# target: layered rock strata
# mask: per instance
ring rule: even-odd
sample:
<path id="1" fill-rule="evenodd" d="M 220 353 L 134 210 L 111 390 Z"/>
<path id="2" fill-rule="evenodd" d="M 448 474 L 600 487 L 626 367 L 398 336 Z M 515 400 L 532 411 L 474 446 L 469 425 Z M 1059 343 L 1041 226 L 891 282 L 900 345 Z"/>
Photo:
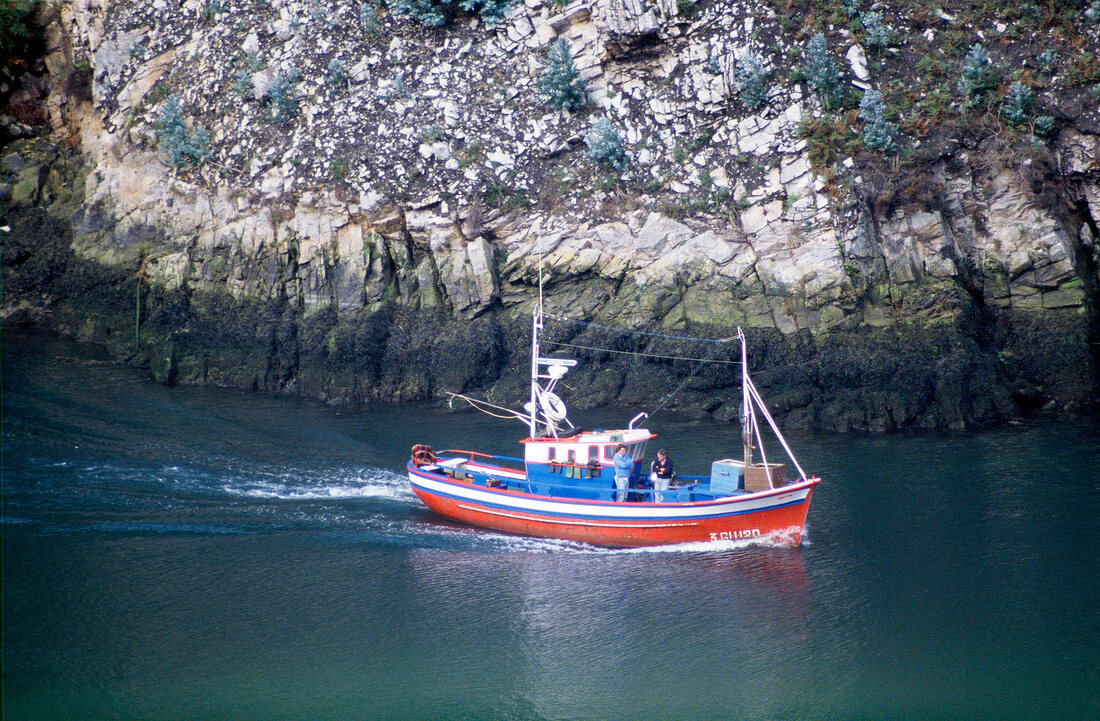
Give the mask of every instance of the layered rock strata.
<path id="1" fill-rule="evenodd" d="M 108 310 L 78 307 L 70 283 L 40 289 L 48 303 L 4 291 L 7 316 L 45 318 L 67 331 L 108 343 L 164 380 L 211 383 L 313 394 L 333 400 L 422 400 L 453 391 L 481 390 L 503 400 L 522 394 L 529 312 L 541 272 L 550 311 L 598 326 L 564 326 L 552 336 L 588 362 L 572 379 L 574 407 L 616 403 L 652 407 L 688 379 L 669 407 L 730 418 L 736 378 L 727 365 L 639 358 L 619 351 L 694 358 L 712 352 L 706 344 L 615 334 L 604 326 L 668 336 L 729 337 L 736 325 L 749 328 L 761 385 L 787 425 L 878 430 L 1004 422 L 1038 407 L 1084 408 L 1097 398 L 1100 139 L 1084 120 L 1062 124 L 1046 155 L 1023 159 L 982 147 L 954 147 L 926 165 L 927 192 L 893 200 L 888 167 L 842 162 L 838 172 L 817 170 L 802 127 L 825 110 L 797 84 L 774 86 L 764 108 L 750 113 L 737 105 L 736 58 L 765 42 L 788 43 L 775 12 L 715 1 L 688 19 L 676 3 L 580 2 L 563 7 L 534 0 L 516 4 L 497 27 L 472 22 L 432 34 L 388 13 L 286 0 L 210 4 L 85 0 L 62 7 L 52 26 L 51 68 L 85 57 L 92 67 L 92 99 L 55 91 L 48 105 L 56 132 L 78 139 L 87 172 L 70 185 L 72 155 L 12 145 L 2 160 L 13 179 L 4 199 L 12 208 L 48 208 L 62 223 L 66 272 L 107 272 Z M 547 44 L 566 39 L 587 89 L 589 108 L 581 113 L 549 112 L 534 91 Z M 209 155 L 196 169 L 166 162 L 155 126 L 169 92 L 188 113 L 188 123 L 210 130 Z M 584 157 L 584 131 L 595 117 L 611 117 L 623 131 L 635 195 L 612 183 Z M 289 123 L 274 122 L 266 89 L 298 71 L 298 113 Z M 873 81 L 861 50 L 848 55 L 855 84 Z M 16 231 L 41 240 L 33 212 L 19 210 Z"/>

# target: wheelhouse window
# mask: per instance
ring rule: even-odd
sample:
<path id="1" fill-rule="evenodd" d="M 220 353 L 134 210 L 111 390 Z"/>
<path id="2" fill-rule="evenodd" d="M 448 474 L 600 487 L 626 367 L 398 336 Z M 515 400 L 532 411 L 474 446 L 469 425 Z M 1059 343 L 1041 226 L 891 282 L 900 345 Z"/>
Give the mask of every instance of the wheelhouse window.
<path id="1" fill-rule="evenodd" d="M 567 452 L 567 462 L 571 464 L 576 464 L 576 449 L 569 449 Z"/>
<path id="2" fill-rule="evenodd" d="M 548 449 L 548 461 L 552 463 L 556 458 L 556 447 L 550 446 Z"/>
<path id="3" fill-rule="evenodd" d="M 604 447 L 604 460 L 613 460 L 615 453 L 615 444 L 610 444 L 605 446 Z"/>
<path id="4" fill-rule="evenodd" d="M 590 462 L 594 461 L 598 462 L 600 457 L 599 452 L 599 445 L 590 445 L 588 449 L 588 459 Z"/>

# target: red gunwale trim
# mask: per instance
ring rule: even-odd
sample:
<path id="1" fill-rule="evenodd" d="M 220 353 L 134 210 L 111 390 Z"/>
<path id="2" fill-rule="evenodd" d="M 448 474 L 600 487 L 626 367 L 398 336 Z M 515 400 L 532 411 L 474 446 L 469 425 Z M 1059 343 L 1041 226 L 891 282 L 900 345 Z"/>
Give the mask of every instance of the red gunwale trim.
<path id="1" fill-rule="evenodd" d="M 765 497 L 803 488 L 816 486 L 822 479 L 812 476 L 805 481 L 801 481 L 778 488 L 751 494 L 742 494 L 706 501 L 691 501 L 679 503 L 669 503 L 635 502 L 631 505 L 656 505 L 680 507 L 696 507 L 712 505 L 722 505 Z M 407 470 L 429 479 L 470 488 L 480 491 L 518 496 L 541 500 L 551 500 L 558 501 L 563 499 L 528 493 L 524 491 L 483 486 L 446 476 L 441 477 L 433 473 L 423 473 L 407 464 Z M 571 498 L 566 501 L 571 504 L 600 505 L 622 505 L 617 501 L 606 501 L 591 499 L 575 499 Z"/>

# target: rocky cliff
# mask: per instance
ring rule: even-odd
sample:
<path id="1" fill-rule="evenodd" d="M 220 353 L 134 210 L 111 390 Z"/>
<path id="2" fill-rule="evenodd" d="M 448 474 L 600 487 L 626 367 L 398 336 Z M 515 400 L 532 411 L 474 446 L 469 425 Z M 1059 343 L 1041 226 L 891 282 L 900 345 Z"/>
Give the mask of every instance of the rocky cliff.
<path id="1" fill-rule="evenodd" d="M 931 6 L 849 0 L 515 2 L 510 5 L 316 0 L 80 0 L 43 6 L 46 78 L 9 94 L 8 108 L 39 105 L 54 137 L 17 140 L 2 151 L 10 234 L 4 241 L 5 322 L 40 322 L 107 345 L 164 381 L 209 383 L 310 394 L 336 401 L 421 400 L 452 391 L 477 391 L 508 402 L 523 392 L 530 310 L 541 263 L 548 310 L 570 320 L 550 329 L 561 350 L 585 360 L 564 394 L 574 408 L 612 403 L 650 408 L 683 383 L 667 407 L 730 417 L 735 371 L 729 349 L 686 337 L 723 338 L 748 327 L 757 381 L 785 424 L 835 429 L 954 428 L 1007 421 L 1039 408 L 1077 410 L 1095 405 L 1100 383 L 1100 9 L 1087 2 L 1043 2 L 1004 9 L 962 0 Z M 13 115 L 6 124 L 13 135 L 42 133 Z"/>

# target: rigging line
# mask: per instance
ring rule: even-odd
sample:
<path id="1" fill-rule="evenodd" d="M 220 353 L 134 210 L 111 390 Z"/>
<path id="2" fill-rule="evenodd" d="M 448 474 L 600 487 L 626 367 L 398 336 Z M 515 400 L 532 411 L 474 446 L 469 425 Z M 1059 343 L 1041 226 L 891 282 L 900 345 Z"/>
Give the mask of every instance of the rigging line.
<path id="1" fill-rule="evenodd" d="M 505 407 L 494 404 L 490 402 L 478 399 L 474 399 L 464 395 L 451 392 L 449 394 L 452 400 L 456 398 L 465 401 L 475 409 L 481 412 L 496 418 L 505 419 L 519 418 L 521 420 L 528 417 Z M 490 412 L 481 406 L 483 406 L 505 412 L 510 415 L 499 415 Z"/>
<path id="2" fill-rule="evenodd" d="M 699 370 L 707 359 L 705 358 L 699 361 L 691 373 L 681 382 L 679 386 L 675 389 L 655 408 L 648 414 L 651 416 L 663 408 L 687 383 Z M 718 347 L 716 346 L 710 350 L 713 352 Z"/>
<path id="3" fill-rule="evenodd" d="M 546 343 L 562 347 L 583 350 L 632 355 L 656 359 L 707 362 L 707 363 L 739 365 L 742 362 L 738 360 L 728 360 L 712 359 L 708 357 L 698 358 L 679 356 L 670 356 L 632 351 L 617 350 L 613 349 L 580 345 L 548 340 Z"/>
<path id="4" fill-rule="evenodd" d="M 545 317 L 553 320 L 607 330 L 623 334 L 632 334 L 678 341 L 690 341 L 717 344 L 721 344 L 733 341 L 734 337 L 718 339 L 668 335 L 637 330 L 619 328 L 586 321 L 577 320 L 550 314 L 544 314 Z"/>

